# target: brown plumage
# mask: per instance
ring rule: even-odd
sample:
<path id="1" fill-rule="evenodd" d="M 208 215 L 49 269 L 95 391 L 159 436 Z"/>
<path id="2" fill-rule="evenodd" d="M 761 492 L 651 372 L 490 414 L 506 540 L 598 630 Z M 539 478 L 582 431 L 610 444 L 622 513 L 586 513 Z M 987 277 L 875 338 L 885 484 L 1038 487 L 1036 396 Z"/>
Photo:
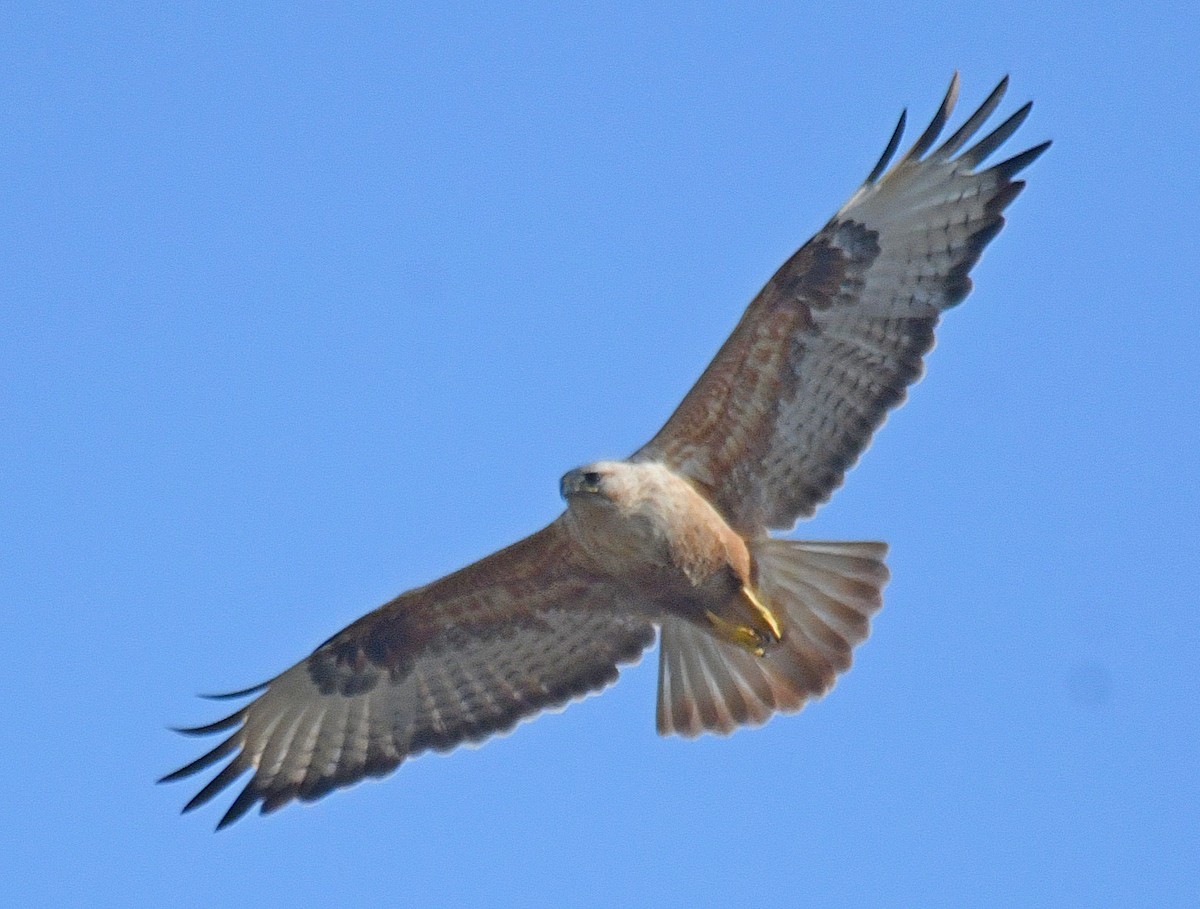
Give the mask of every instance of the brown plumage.
<path id="1" fill-rule="evenodd" d="M 301 662 L 263 685 L 228 697 L 256 697 L 232 715 L 187 734 L 226 733 L 220 745 L 163 780 L 181 779 L 229 758 L 229 762 L 184 808 L 201 806 L 247 771 L 251 777 L 218 824 L 224 827 L 258 804 L 264 812 L 387 772 L 412 755 L 478 741 L 614 682 L 620 665 L 637 659 L 662 629 L 657 724 L 661 734 L 723 733 L 799 707 L 828 691 L 867 632 L 887 579 L 882 542 L 825 543 L 772 539 L 767 530 L 788 528 L 826 501 L 921 371 L 939 315 L 970 291 L 969 271 L 1003 223 L 1002 213 L 1024 186 L 1012 178 L 1050 145 L 1046 142 L 987 169 L 976 168 L 1024 122 L 1029 104 L 963 152 L 1003 97 L 1007 78 L 945 143 L 931 152 L 958 96 L 957 75 L 933 123 L 890 169 L 905 117 L 867 180 L 824 228 L 785 263 L 758 295 L 708 368 L 658 434 L 627 461 L 597 462 L 562 477 L 567 512 L 540 532 L 430 585 L 403 594 L 338 633 Z"/>

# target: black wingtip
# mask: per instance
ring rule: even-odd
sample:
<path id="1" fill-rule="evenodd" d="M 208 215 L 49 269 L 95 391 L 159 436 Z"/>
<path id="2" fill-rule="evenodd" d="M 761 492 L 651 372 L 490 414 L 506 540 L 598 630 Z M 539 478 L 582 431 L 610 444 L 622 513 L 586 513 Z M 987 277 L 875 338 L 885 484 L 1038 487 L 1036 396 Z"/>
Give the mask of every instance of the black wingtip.
<path id="1" fill-rule="evenodd" d="M 158 780 L 159 783 L 168 783 L 190 776 L 220 761 L 238 749 L 241 744 L 241 738 L 239 733 L 235 733 L 226 739 L 200 757 L 188 764 L 166 775 Z"/>
<path id="2" fill-rule="evenodd" d="M 215 826 L 214 832 L 219 832 L 239 820 L 252 809 L 255 804 L 261 799 L 261 795 L 255 786 L 253 777 L 242 790 Z"/>
<path id="3" fill-rule="evenodd" d="M 874 183 L 886 169 L 900 142 L 906 125 L 907 110 L 903 109 L 896 126 L 882 155 L 864 182 L 870 184 Z"/>
<path id="4" fill-rule="evenodd" d="M 173 732 L 191 737 L 210 735 L 236 727 L 244 720 L 246 710 L 240 710 L 212 723 L 190 727 L 167 727 Z"/>
<path id="5" fill-rule="evenodd" d="M 225 693 L 210 694 L 202 693 L 197 696 L 207 700 L 221 701 L 237 699 L 247 697 L 261 692 L 267 688 L 271 682 L 267 681 L 241 690 Z"/>
<path id="6" fill-rule="evenodd" d="M 968 141 L 985 121 L 989 118 L 1006 94 L 1009 83 L 1009 76 L 1005 75 L 976 110 L 937 150 L 934 155 L 937 159 L 944 160 L 950 158 Z"/>
<path id="7" fill-rule="evenodd" d="M 184 806 L 181 813 L 187 813 L 205 804 L 227 787 L 236 779 L 249 769 L 249 764 L 240 756 L 228 764 Z"/>
<path id="8" fill-rule="evenodd" d="M 1034 102 L 1030 101 L 1020 108 L 994 130 L 977 142 L 974 146 L 963 153 L 961 159 L 972 168 L 977 166 L 1001 145 L 1024 123 L 1032 108 Z"/>
<path id="9" fill-rule="evenodd" d="M 1005 179 L 1010 179 L 1033 163 L 1040 156 L 1053 144 L 1052 140 L 1048 140 L 1025 151 L 1011 157 L 993 166 L 989 169 Z"/>
<path id="10" fill-rule="evenodd" d="M 920 160 L 938 138 L 945 126 L 956 105 L 960 86 L 959 74 L 955 70 L 946 93 L 938 109 L 930 123 L 914 144 L 904 155 L 902 162 Z"/>

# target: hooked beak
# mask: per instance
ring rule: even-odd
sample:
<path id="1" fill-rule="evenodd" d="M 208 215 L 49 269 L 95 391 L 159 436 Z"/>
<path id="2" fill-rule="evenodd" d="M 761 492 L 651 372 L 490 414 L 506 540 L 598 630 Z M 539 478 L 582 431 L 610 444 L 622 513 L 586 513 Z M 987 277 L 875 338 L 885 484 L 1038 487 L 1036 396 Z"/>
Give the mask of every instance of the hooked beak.
<path id="1" fill-rule="evenodd" d="M 571 471 L 564 475 L 560 481 L 560 494 L 563 499 L 568 499 L 576 491 L 577 475 L 578 471 Z"/>
<path id="2" fill-rule="evenodd" d="M 599 478 L 596 472 L 580 468 L 567 472 L 560 481 L 560 495 L 568 501 L 572 496 L 597 493 L 599 489 Z"/>

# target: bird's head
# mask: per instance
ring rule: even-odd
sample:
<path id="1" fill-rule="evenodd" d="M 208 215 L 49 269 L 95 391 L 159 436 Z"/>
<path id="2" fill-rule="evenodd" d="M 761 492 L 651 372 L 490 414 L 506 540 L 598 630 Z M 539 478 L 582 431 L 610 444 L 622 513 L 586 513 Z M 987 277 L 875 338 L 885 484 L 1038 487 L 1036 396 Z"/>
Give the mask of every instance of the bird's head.
<path id="1" fill-rule="evenodd" d="M 567 472 L 560 481 L 560 493 L 569 504 L 584 500 L 597 501 L 610 499 L 615 490 L 614 485 L 614 476 L 618 465 L 612 462 L 596 462 Z"/>

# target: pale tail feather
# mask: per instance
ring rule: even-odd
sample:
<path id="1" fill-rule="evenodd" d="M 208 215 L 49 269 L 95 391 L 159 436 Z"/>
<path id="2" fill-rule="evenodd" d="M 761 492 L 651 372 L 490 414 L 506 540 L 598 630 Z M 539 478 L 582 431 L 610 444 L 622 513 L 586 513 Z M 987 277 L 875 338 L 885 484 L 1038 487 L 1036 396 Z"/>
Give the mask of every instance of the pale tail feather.
<path id="1" fill-rule="evenodd" d="M 706 731 L 727 734 L 742 725 L 760 725 L 776 712 L 796 712 L 811 698 L 827 694 L 839 674 L 849 668 L 853 648 L 868 637 L 870 617 L 882 606 L 881 592 L 888 579 L 886 544 L 878 542 L 817 542 L 764 539 L 753 544 L 758 594 L 783 624 L 783 639 L 760 658 L 737 646 L 714 638 L 706 630 L 680 619 L 667 619 L 662 626 L 657 723 L 659 733 L 694 737 Z"/>

